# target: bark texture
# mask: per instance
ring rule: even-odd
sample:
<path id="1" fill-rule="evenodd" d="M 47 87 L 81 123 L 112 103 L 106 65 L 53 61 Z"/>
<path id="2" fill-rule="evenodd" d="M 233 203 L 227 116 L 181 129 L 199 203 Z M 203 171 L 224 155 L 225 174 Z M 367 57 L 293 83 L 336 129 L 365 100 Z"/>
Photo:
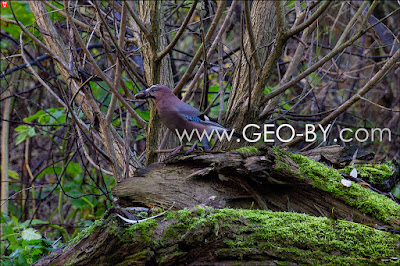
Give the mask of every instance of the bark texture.
<path id="1" fill-rule="evenodd" d="M 234 129 L 238 132 L 247 124 L 252 123 L 257 121 L 258 116 L 261 111 L 259 108 L 260 104 L 261 96 L 259 91 L 254 91 L 256 83 L 261 82 L 260 75 L 254 67 L 254 55 L 258 58 L 261 68 L 265 65 L 269 54 L 273 45 L 273 41 L 277 34 L 277 26 L 275 5 L 274 1 L 253 1 L 251 9 L 251 23 L 255 39 L 256 51 L 252 50 L 248 32 L 246 31 L 244 36 L 243 51 L 239 64 L 234 73 L 232 88 L 228 102 L 225 123 L 227 127 Z M 215 147 L 225 149 L 239 145 L 235 142 L 229 142 L 225 141 Z"/>
<path id="2" fill-rule="evenodd" d="M 155 60 L 157 54 L 161 51 L 168 45 L 165 30 L 165 24 L 163 14 L 163 6 L 161 1 L 140 1 L 138 12 L 142 20 L 149 29 L 151 41 L 142 32 L 139 39 L 141 47 L 141 52 L 143 60 L 144 74 L 147 82 L 150 86 L 156 84 L 162 84 L 167 86 L 170 88 L 174 88 L 170 58 L 169 53 L 160 61 Z M 150 107 L 150 119 L 147 130 L 146 139 L 146 165 L 155 162 L 159 159 L 154 150 L 158 149 L 165 134 L 166 134 L 167 128 L 161 124 L 154 103 L 149 103 Z M 178 144 L 177 138 L 171 133 L 165 148 L 172 148 L 177 146 Z"/>
<path id="3" fill-rule="evenodd" d="M 171 212 L 166 216 L 128 226 L 123 224 L 119 218 L 112 215 L 105 220 L 91 227 L 89 231 L 73 241 L 69 247 L 59 250 L 37 262 L 36 265 L 193 265 L 242 265 L 311 264 L 319 265 L 324 264 L 345 265 L 386 263 L 396 259 L 400 251 L 400 236 L 347 221 L 331 221 L 325 218 L 320 218 L 294 213 L 279 213 L 267 211 L 238 211 L 229 209 L 217 210 L 210 208 L 198 208 L 191 211 Z"/>
<path id="4" fill-rule="evenodd" d="M 400 237 L 391 226 L 398 227 L 400 223 L 400 206 L 388 198 L 355 184 L 350 187 L 341 186 L 338 173 L 308 158 L 276 150 L 259 151 L 243 148 L 239 151 L 181 157 L 164 164 L 158 163 L 141 170 L 135 178 L 118 183 L 112 193 L 119 198 L 119 204 L 136 205 L 154 205 L 184 210 L 167 212 L 162 215 L 134 224 L 127 224 L 114 214 L 119 209 L 113 209 L 104 218 L 85 230 L 66 247 L 61 248 L 36 263 L 38 265 L 178 265 L 182 264 L 203 265 L 274 264 L 278 262 L 300 264 L 332 264 L 383 263 L 397 257 L 400 251 Z M 253 210 L 266 206 L 271 210 Z"/>
<path id="5" fill-rule="evenodd" d="M 340 183 L 342 177 L 332 169 L 319 164 L 307 166 L 297 163 L 290 157 L 284 154 L 280 154 L 272 150 L 266 150 L 258 154 L 234 151 L 226 153 L 204 154 L 181 157 L 167 163 L 154 164 L 138 172 L 136 177 L 119 182 L 113 189 L 111 193 L 119 199 L 120 206 L 145 206 L 152 205 L 161 206 L 165 208 L 171 206 L 176 209 L 190 208 L 208 201 L 209 197 L 217 197 L 210 205 L 216 207 L 269 209 L 275 211 L 284 211 L 304 213 L 315 216 L 322 216 L 329 217 L 333 215 L 340 219 L 351 219 L 356 222 L 367 224 L 387 224 L 393 226 L 400 225 L 400 207 L 389 199 L 382 195 L 368 194 L 373 192 L 357 186 L 347 195 L 340 195 L 346 192 L 346 188 Z M 374 215 L 380 210 L 378 198 L 382 199 L 395 209 L 393 215 L 387 214 L 383 216 Z M 353 197 L 365 190 L 366 195 L 357 202 Z M 367 207 L 362 201 L 370 201 L 372 205 Z M 333 181 L 327 176 L 335 174 L 335 180 Z M 359 208 L 359 204 L 367 208 Z M 301 173 L 310 171 L 307 175 Z M 308 159 L 310 163 L 315 161 Z"/>

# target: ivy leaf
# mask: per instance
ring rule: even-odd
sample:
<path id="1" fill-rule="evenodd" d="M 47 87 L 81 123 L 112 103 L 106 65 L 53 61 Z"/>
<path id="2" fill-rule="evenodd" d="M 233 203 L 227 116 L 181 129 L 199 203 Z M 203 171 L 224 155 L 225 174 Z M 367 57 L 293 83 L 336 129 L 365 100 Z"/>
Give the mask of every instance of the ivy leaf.
<path id="1" fill-rule="evenodd" d="M 21 232 L 21 235 L 23 239 L 28 241 L 33 240 L 41 239 L 41 235 L 38 233 L 37 233 L 35 229 L 31 228 L 27 228 Z"/>

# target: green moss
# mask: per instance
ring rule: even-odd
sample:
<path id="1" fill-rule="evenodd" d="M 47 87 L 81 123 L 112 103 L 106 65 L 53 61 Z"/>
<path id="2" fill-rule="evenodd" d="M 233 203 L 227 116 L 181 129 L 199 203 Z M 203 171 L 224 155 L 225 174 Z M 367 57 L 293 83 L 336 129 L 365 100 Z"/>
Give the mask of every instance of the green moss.
<path id="1" fill-rule="evenodd" d="M 362 165 L 356 166 L 358 176 L 367 181 L 373 184 L 381 184 L 386 180 L 391 177 L 394 173 L 394 168 L 387 164 L 366 164 Z M 341 171 L 348 174 L 352 171 L 354 167 L 350 166 L 346 166 L 345 168 L 339 170 Z"/>
<path id="2" fill-rule="evenodd" d="M 64 248 L 63 250 L 65 251 L 67 249 L 71 246 L 77 243 L 82 239 L 87 237 L 93 232 L 94 232 L 100 228 L 104 227 L 103 221 L 104 222 L 103 218 L 97 220 L 91 225 L 90 226 L 85 228 L 80 232 L 79 232 L 77 236 L 70 241 Z"/>
<path id="3" fill-rule="evenodd" d="M 248 156 L 255 155 L 261 154 L 260 153 L 260 152 L 256 147 L 252 146 L 244 146 L 246 147 L 242 147 L 235 150 L 236 151 Z"/>
<path id="4" fill-rule="evenodd" d="M 215 256 L 220 260 L 236 260 L 239 266 L 243 260 L 259 262 L 271 258 L 277 258 L 284 262 L 295 262 L 301 264 L 337 264 L 380 263 L 381 259 L 395 257 L 400 253 L 400 236 L 377 230 L 363 225 L 341 220 L 332 221 L 326 218 L 309 216 L 305 214 L 256 210 L 242 210 L 226 209 L 216 210 L 208 207 L 171 212 L 164 218 L 152 219 L 123 228 L 116 217 L 110 216 L 106 222 L 98 223 L 84 233 L 92 232 L 105 225 L 110 237 L 116 236 L 121 239 L 122 250 L 133 244 L 132 253 L 122 261 L 120 265 L 143 264 L 153 260 L 161 264 L 175 264 L 185 259 L 188 251 L 198 248 L 204 245 L 212 245 L 215 252 L 209 256 Z M 82 261 L 81 254 L 79 258 L 71 256 L 69 264 L 73 264 L 78 260 Z M 165 228 L 158 226 L 161 220 L 164 224 Z M 169 242 L 164 245 L 160 239 L 164 239 Z"/>
<path id="5" fill-rule="evenodd" d="M 126 265 L 132 265 L 136 263 L 141 262 L 147 261 L 147 259 L 153 256 L 154 256 L 154 252 L 149 248 L 146 248 L 146 249 L 133 255 L 127 256 L 125 259 Z"/>
<path id="6" fill-rule="evenodd" d="M 155 219 L 150 219 L 145 221 L 144 221 L 134 224 L 127 228 L 125 230 L 122 234 L 121 239 L 126 239 L 124 238 L 128 237 L 128 240 L 134 239 L 134 238 L 138 237 L 146 242 L 151 242 L 153 237 L 154 231 L 158 226 L 158 221 Z"/>
<path id="7" fill-rule="evenodd" d="M 326 218 L 309 216 L 304 214 L 255 210 L 243 210 L 224 209 L 220 210 L 208 210 L 206 216 L 199 216 L 197 211 L 191 211 L 185 210 L 176 212 L 175 217 L 176 222 L 167 231 L 174 230 L 181 233 L 186 244 L 195 246 L 204 243 L 205 239 L 212 241 L 220 237 L 220 228 L 226 227 L 224 231 L 229 236 L 224 236 L 226 247 L 217 250 L 215 255 L 220 258 L 240 259 L 244 257 L 259 258 L 266 254 L 294 261 L 302 263 L 323 263 L 342 264 L 359 262 L 359 258 L 366 259 L 376 259 L 394 256 L 400 252 L 400 247 L 398 243 L 400 236 L 395 235 L 358 224 L 346 221 L 332 221 Z M 169 234 L 165 230 L 163 234 Z M 196 234 L 195 238 L 190 234 Z"/>
<path id="8" fill-rule="evenodd" d="M 356 183 L 352 183 L 350 187 L 346 187 L 341 184 L 342 177 L 338 172 L 333 169 L 306 157 L 297 154 L 285 153 L 288 156 L 300 167 L 299 174 L 299 178 L 310 178 L 313 182 L 314 186 L 330 193 L 337 198 L 341 199 L 351 206 L 355 206 L 364 213 L 369 214 L 381 221 L 387 223 L 400 220 L 400 210 L 399 205 L 385 196 L 374 192 L 369 189 L 367 189 Z"/>
<path id="9" fill-rule="evenodd" d="M 181 257 L 182 257 L 187 254 L 187 252 L 179 251 L 178 249 L 178 245 L 174 245 L 174 246 L 170 248 L 170 252 L 162 252 L 163 254 L 157 261 L 157 265 L 172 264 L 169 262 L 173 262 Z"/>

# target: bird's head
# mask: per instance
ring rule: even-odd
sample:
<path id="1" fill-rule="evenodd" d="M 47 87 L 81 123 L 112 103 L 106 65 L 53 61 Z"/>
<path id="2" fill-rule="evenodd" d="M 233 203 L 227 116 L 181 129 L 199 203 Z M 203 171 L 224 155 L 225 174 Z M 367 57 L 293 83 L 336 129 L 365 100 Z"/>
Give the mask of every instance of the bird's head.
<path id="1" fill-rule="evenodd" d="M 135 95 L 135 98 L 138 99 L 144 99 L 151 98 L 157 101 L 158 100 L 159 100 L 167 95 L 172 94 L 173 96 L 173 92 L 166 86 L 158 84 L 156 84 L 141 92 Z"/>

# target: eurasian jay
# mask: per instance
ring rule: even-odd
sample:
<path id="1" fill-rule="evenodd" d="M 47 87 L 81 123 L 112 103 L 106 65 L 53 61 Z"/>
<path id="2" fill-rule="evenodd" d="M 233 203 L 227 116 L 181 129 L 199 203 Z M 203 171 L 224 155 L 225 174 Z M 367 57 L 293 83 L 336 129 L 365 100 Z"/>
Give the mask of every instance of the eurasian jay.
<path id="1" fill-rule="evenodd" d="M 201 133 L 205 132 L 210 135 L 214 129 L 214 131 L 222 132 L 225 131 L 230 132 L 230 130 L 217 123 L 212 121 L 198 110 L 190 105 L 182 101 L 166 86 L 157 84 L 150 87 L 144 91 L 135 95 L 135 98 L 140 99 L 144 99 L 151 98 L 154 102 L 159 114 L 161 122 L 170 130 L 174 133 L 182 136 L 182 134 L 185 130 L 190 135 L 196 128 L 199 134 L 199 136 L 195 133 L 193 135 L 193 140 L 196 140 L 193 146 L 187 153 L 194 149 L 200 136 L 204 136 L 201 140 L 205 150 L 210 150 L 209 140 Z M 184 144 L 192 140 L 183 138 L 182 145 L 168 157 L 177 153 L 184 147 Z M 237 133 L 233 133 L 233 135 L 241 137 L 241 135 Z"/>

